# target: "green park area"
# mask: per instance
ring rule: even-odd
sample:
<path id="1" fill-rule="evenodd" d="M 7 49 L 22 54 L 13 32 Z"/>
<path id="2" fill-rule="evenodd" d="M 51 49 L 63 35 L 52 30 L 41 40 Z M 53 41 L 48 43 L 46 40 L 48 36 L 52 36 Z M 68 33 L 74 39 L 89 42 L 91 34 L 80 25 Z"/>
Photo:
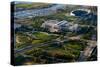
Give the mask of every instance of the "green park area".
<path id="1" fill-rule="evenodd" d="M 32 37 L 27 35 L 27 34 L 20 33 L 16 34 L 16 48 L 22 48 L 26 46 L 39 44 L 49 42 L 52 40 L 57 38 L 59 36 L 52 35 L 54 34 L 50 34 L 43 32 L 35 32 L 31 35 L 35 37 L 36 38 L 32 38 Z"/>
<path id="2" fill-rule="evenodd" d="M 30 4 L 17 4 L 16 7 L 19 8 L 26 8 L 24 9 L 33 8 L 43 8 L 49 6 L 49 4 L 37 3 L 30 3 L 32 4 L 28 3 Z"/>
<path id="3" fill-rule="evenodd" d="M 36 32 L 32 34 L 38 39 L 32 41 L 32 44 L 38 44 L 48 42 L 52 40 L 57 38 L 57 36 L 48 34 L 49 33 L 41 32 Z"/>
<path id="4" fill-rule="evenodd" d="M 95 19 L 96 15 L 93 14 L 93 19 L 92 17 L 92 13 L 90 13 L 86 15 L 81 17 L 82 16 L 75 16 L 71 15 L 71 12 L 80 8 L 86 7 L 82 6 L 77 6 L 73 7 L 66 5 L 67 6 L 63 9 L 60 9 L 60 6 L 58 9 L 54 9 L 60 5 L 55 4 L 51 4 L 51 5 L 47 3 L 48 4 L 40 3 L 33 3 L 29 4 L 23 3 L 25 4 L 16 4 L 16 12 L 19 11 L 19 12 L 22 10 L 22 13 L 24 13 L 23 11 L 29 10 L 30 12 L 26 12 L 26 15 L 25 19 L 23 15 L 21 16 L 23 17 L 22 20 L 19 16 L 21 15 L 18 15 L 19 18 L 15 18 L 15 22 L 17 26 L 18 23 L 20 26 L 16 27 L 15 32 L 15 43 L 14 47 L 15 55 L 14 61 L 15 59 L 15 65 L 20 65 L 27 64 L 25 65 L 36 64 L 42 64 L 59 63 L 74 62 L 79 61 L 81 50 L 84 54 L 86 52 L 85 48 L 88 48 L 86 47 L 92 44 L 87 41 L 96 41 L 97 39 L 97 27 L 96 29 L 97 24 L 97 20 Z M 51 9 L 52 12 L 45 12 L 44 8 L 47 9 L 46 11 L 48 11 L 48 8 L 54 7 L 52 6 L 56 7 L 52 10 L 56 10 L 54 13 Z M 34 13 L 34 9 L 39 10 L 39 17 L 37 14 L 38 13 L 36 10 Z M 51 29 L 56 31 L 52 32 L 50 31 Z M 33 10 L 32 14 L 30 13 L 31 11 L 32 8 Z M 42 14 L 42 9 L 44 10 L 43 15 Z M 54 20 L 54 24 L 52 20 Z M 96 45 L 94 44 L 93 44 L 94 46 Z M 91 47 L 92 46 L 88 47 L 91 48 Z M 44 14 L 47 13 L 46 15 Z M 19 8 L 23 8 L 21 9 Z M 49 22 L 50 19 L 50 23 Z M 93 56 L 95 56 L 94 54 Z M 90 57 L 89 59 L 91 59 Z M 36 14 L 36 17 L 35 15 Z M 60 22 L 61 21 L 63 22 Z"/>
<path id="5" fill-rule="evenodd" d="M 71 22 L 77 19 L 77 17 L 68 15 L 67 14 L 66 12 L 58 12 L 58 13 L 51 15 L 47 16 L 46 18 L 47 20 L 51 19 L 56 20 L 60 20 L 58 21 L 65 20 Z"/>
<path id="6" fill-rule="evenodd" d="M 68 43 L 60 44 L 50 44 L 46 46 L 42 46 L 33 48 L 33 49 L 26 52 L 25 51 L 25 55 L 30 56 L 31 59 L 33 59 L 32 63 L 35 64 L 36 63 L 40 63 L 38 64 L 43 63 L 53 63 L 53 59 L 55 59 L 56 58 L 55 62 L 58 63 L 56 62 L 61 62 L 56 59 L 62 59 L 60 60 L 66 62 L 73 62 L 79 57 L 80 53 L 80 51 L 82 51 L 85 47 L 87 45 L 82 44 L 84 43 L 73 41 L 69 41 Z"/>

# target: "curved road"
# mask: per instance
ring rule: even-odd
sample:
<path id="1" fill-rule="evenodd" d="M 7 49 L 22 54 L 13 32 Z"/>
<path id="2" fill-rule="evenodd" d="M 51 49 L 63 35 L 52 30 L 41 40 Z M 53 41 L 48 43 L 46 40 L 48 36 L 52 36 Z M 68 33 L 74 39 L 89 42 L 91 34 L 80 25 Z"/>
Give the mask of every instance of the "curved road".
<path id="1" fill-rule="evenodd" d="M 77 61 L 86 61 L 88 57 L 90 57 L 91 54 L 93 50 L 97 45 L 96 41 L 88 40 L 80 39 L 81 35 L 74 37 L 69 37 L 68 40 L 79 40 L 87 42 L 87 46 L 88 45 L 84 50 L 85 51 L 81 51 L 80 55 Z M 67 40 L 60 41 L 54 40 L 51 41 L 53 42 L 47 43 L 43 44 L 45 43 L 41 44 L 39 44 L 32 46 L 33 45 L 29 46 L 28 46 L 24 48 L 18 50 L 14 50 L 15 52 L 14 51 L 15 54 L 20 53 L 22 54 L 23 53 L 26 51 L 33 49 L 34 47 L 47 46 L 53 43 L 61 43 Z"/>

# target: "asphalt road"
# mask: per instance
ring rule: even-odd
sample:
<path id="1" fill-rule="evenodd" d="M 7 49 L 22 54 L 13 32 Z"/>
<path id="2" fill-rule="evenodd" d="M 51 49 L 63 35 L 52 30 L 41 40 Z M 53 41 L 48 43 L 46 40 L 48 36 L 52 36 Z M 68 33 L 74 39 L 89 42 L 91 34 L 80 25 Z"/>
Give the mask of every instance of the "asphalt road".
<path id="1" fill-rule="evenodd" d="M 87 40 L 81 39 L 80 39 L 81 35 L 74 37 L 70 37 L 67 39 L 73 40 L 81 40 L 89 43 L 87 43 L 88 46 L 83 50 L 85 51 L 81 51 L 80 55 L 77 61 L 86 61 L 87 59 L 91 54 L 94 48 L 97 46 L 96 41 Z M 54 43 L 60 43 L 66 41 L 66 40 L 61 41 L 57 41 L 53 40 L 52 42 L 46 43 L 44 44 L 43 42 L 43 44 L 31 45 L 21 49 L 17 50 L 15 50 L 15 54 L 21 53 L 19 54 L 21 54 L 25 52 L 26 51 L 33 49 L 35 47 L 47 46 Z"/>
<path id="2" fill-rule="evenodd" d="M 60 4 L 56 4 L 58 5 L 54 5 L 51 7 L 40 9 L 33 9 L 29 10 L 19 11 L 14 13 L 14 18 L 22 19 L 21 18 L 23 19 L 24 18 L 30 18 L 38 16 L 44 16 L 51 15 L 57 12 L 58 9 L 65 9 L 63 8 L 67 5 Z"/>
<path id="3" fill-rule="evenodd" d="M 64 41 L 59 42 L 61 41 L 57 42 L 59 41 L 54 41 L 54 40 L 48 43 L 38 44 L 35 45 L 33 44 L 24 48 L 16 50 L 18 49 L 15 49 L 14 52 L 15 54 L 20 53 L 24 53 L 26 51 L 33 49 L 34 47 L 38 47 L 47 46 L 54 43 L 60 43 Z"/>
<path id="4" fill-rule="evenodd" d="M 93 50 L 97 45 L 95 41 L 88 41 L 87 45 L 88 43 L 88 46 L 84 49 L 85 50 L 81 52 L 78 60 L 76 61 L 86 61 L 88 57 L 90 57 Z"/>

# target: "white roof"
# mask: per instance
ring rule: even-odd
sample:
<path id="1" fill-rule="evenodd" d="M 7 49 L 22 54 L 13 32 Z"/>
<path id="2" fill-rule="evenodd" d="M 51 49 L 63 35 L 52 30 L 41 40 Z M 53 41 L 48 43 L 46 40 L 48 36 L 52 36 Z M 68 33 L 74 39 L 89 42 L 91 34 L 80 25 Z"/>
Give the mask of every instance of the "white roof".
<path id="1" fill-rule="evenodd" d="M 57 24 L 59 22 L 56 20 L 48 20 L 44 22 L 49 23 Z"/>

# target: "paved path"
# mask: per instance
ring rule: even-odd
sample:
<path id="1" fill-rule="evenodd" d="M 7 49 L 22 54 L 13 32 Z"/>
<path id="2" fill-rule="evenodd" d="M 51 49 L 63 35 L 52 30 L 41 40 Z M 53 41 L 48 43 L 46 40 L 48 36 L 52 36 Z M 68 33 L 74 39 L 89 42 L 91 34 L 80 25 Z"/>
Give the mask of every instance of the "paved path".
<path id="1" fill-rule="evenodd" d="M 93 50 L 97 45 L 97 42 L 95 41 L 89 40 L 81 39 L 81 35 L 73 37 L 69 37 L 69 39 L 74 40 L 80 40 L 88 43 L 87 44 L 88 46 L 83 50 L 85 51 L 81 51 L 80 55 L 77 61 L 86 61 L 88 57 L 90 57 Z"/>
<path id="2" fill-rule="evenodd" d="M 69 37 L 70 40 L 77 40 L 75 39 L 80 40 L 81 40 L 89 43 L 87 43 L 88 46 L 83 50 L 85 51 L 81 51 L 80 55 L 77 61 L 86 61 L 86 60 L 91 54 L 94 48 L 97 46 L 96 41 L 87 40 L 81 39 L 80 39 L 81 35 L 74 37 Z M 31 45 L 21 49 L 17 50 L 15 50 L 15 54 L 20 53 L 24 53 L 26 51 L 33 49 L 35 47 L 47 46 L 54 43 L 60 43 L 65 41 L 67 40 L 60 41 L 56 41 L 54 40 L 48 43 L 43 44 L 45 43 L 41 44 L 33 45 Z"/>
<path id="3" fill-rule="evenodd" d="M 36 45 L 32 44 L 31 45 L 21 49 L 20 49 L 17 50 L 16 48 L 14 53 L 16 54 L 19 53 L 24 53 L 24 52 L 32 49 L 36 47 L 48 46 L 49 45 L 55 43 L 60 43 L 65 41 L 66 40 L 59 42 L 61 41 L 52 40 L 51 42 L 39 44 L 34 44 Z"/>
<path id="4" fill-rule="evenodd" d="M 79 57 L 78 61 L 86 61 L 88 57 L 90 57 L 93 50 L 97 45 L 98 44 L 94 41 L 88 41 L 87 45 L 89 45 L 84 49 L 85 50 L 81 52 Z"/>

